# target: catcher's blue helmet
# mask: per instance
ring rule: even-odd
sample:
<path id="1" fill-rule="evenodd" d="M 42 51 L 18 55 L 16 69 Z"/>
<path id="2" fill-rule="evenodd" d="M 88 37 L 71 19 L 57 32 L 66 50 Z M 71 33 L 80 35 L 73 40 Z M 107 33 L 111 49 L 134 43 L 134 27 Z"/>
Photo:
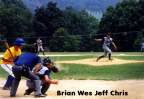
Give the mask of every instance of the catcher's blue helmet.
<path id="1" fill-rule="evenodd" d="M 26 43 L 25 42 L 23 38 L 18 38 L 14 41 L 14 45 L 21 46 L 22 46 Z"/>

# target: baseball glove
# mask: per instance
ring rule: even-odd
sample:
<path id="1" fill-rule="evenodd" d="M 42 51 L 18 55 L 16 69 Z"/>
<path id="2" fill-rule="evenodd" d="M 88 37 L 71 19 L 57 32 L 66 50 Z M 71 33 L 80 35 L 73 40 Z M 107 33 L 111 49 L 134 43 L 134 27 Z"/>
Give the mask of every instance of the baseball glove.
<path id="1" fill-rule="evenodd" d="M 55 66 L 54 66 L 50 69 L 55 73 L 59 72 L 59 69 Z"/>

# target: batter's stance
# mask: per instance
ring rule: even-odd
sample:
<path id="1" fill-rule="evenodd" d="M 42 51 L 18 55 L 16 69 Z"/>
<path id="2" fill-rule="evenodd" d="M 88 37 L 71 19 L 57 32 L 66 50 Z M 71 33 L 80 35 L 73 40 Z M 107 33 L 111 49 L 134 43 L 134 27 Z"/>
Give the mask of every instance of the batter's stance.
<path id="1" fill-rule="evenodd" d="M 98 62 L 100 59 L 106 57 L 108 53 L 109 60 L 112 60 L 111 56 L 112 52 L 110 47 L 112 43 L 113 47 L 114 45 L 115 50 L 117 50 L 117 47 L 113 41 L 113 39 L 111 37 L 111 32 L 108 32 L 104 38 L 102 39 L 94 39 L 97 41 L 103 41 L 103 46 L 102 46 L 104 51 L 104 55 L 98 57 L 96 61 Z"/>
<path id="2" fill-rule="evenodd" d="M 12 82 L 14 78 L 14 76 L 12 72 L 12 68 L 14 60 L 20 55 L 21 55 L 21 49 L 22 47 L 25 43 L 23 39 L 21 38 L 17 38 L 14 43 L 14 46 L 10 47 L 9 50 L 7 49 L 4 54 L 2 60 L 0 62 L 1 67 L 10 75 L 7 77 L 7 80 L 3 88 L 5 90 L 9 90 L 11 86 Z M 11 50 L 11 54 L 10 52 Z"/>

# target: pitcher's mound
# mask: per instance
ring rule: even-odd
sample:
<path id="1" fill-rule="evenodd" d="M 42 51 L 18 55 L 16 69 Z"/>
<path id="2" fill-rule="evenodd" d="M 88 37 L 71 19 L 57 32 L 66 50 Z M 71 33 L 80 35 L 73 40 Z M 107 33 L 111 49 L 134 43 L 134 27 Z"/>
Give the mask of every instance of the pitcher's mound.
<path id="1" fill-rule="evenodd" d="M 110 65 L 121 64 L 133 63 L 137 63 L 144 62 L 144 61 L 130 60 L 124 60 L 115 58 L 112 60 L 108 60 L 108 58 L 104 58 L 100 60 L 97 62 L 96 63 L 96 58 L 91 58 L 87 59 L 76 60 L 70 61 L 57 61 L 56 63 L 70 64 L 85 64 L 93 66 L 102 66 L 106 65 L 106 66 Z"/>

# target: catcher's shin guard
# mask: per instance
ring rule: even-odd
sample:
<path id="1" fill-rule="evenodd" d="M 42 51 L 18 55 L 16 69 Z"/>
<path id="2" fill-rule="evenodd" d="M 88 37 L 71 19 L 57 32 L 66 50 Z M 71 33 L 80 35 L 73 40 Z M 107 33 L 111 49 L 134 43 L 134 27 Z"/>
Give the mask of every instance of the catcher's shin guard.
<path id="1" fill-rule="evenodd" d="M 39 80 L 34 80 L 35 86 L 35 91 L 36 89 L 35 93 L 35 97 L 44 97 L 46 96 L 42 94 L 41 91 L 40 87 L 41 83 L 41 81 Z"/>
<path id="2" fill-rule="evenodd" d="M 35 95 L 37 95 L 41 94 L 41 88 L 40 90 L 41 82 L 40 80 L 34 80 L 35 90 Z"/>

